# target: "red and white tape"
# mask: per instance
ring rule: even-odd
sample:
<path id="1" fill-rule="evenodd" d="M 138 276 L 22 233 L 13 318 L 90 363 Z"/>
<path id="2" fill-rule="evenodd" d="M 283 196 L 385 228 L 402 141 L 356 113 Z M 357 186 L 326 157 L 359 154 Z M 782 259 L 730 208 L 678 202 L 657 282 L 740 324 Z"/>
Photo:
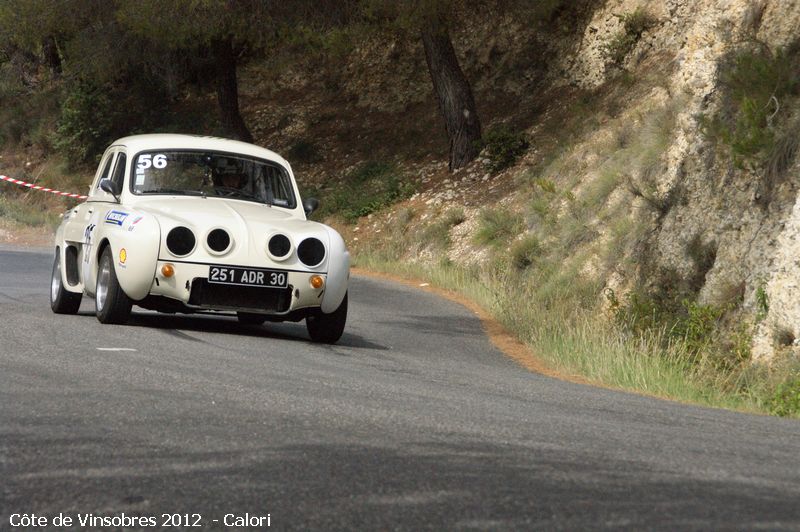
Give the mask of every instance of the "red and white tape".
<path id="1" fill-rule="evenodd" d="M 0 175 L 0 180 L 6 181 L 15 184 L 35 190 L 52 193 L 60 196 L 79 199 L 86 199 L 87 195 L 82 195 L 56 190 L 38 185 L 15 179 L 9 177 L 4 175 Z"/>

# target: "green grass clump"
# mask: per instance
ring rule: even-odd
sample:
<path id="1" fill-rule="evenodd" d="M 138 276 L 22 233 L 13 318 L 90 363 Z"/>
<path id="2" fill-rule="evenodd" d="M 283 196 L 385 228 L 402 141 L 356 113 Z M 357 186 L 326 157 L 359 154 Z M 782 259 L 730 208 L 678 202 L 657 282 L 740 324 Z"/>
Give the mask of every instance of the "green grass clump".
<path id="1" fill-rule="evenodd" d="M 345 176 L 344 182 L 327 195 L 323 195 L 320 212 L 317 216 L 323 218 L 327 215 L 335 214 L 341 216 L 347 223 L 355 223 L 359 218 L 373 213 L 393 203 L 410 196 L 415 190 L 414 184 L 405 181 L 402 174 L 393 164 L 372 161 L 363 164 Z"/>
<path id="2" fill-rule="evenodd" d="M 40 204 L 34 204 L 27 201 L 20 196 L 9 197 L 0 194 L 0 217 L 9 219 L 13 221 L 27 226 L 56 228 L 60 221 L 59 213 L 55 212 L 44 207 Z"/>
<path id="3" fill-rule="evenodd" d="M 454 207 L 448 210 L 424 229 L 422 233 L 422 240 L 431 244 L 438 249 L 446 249 L 450 244 L 450 230 L 454 227 L 461 224 L 467 219 L 463 208 L 459 207 Z"/>
<path id="4" fill-rule="evenodd" d="M 628 295 L 624 302 L 620 302 L 612 290 L 607 290 L 605 294 L 617 324 L 633 335 L 641 336 L 652 331 L 663 331 L 663 339 L 669 343 L 681 342 L 694 359 L 700 354 L 708 351 L 717 338 L 721 318 L 728 309 L 713 305 L 704 305 L 691 300 L 687 297 L 681 297 L 681 293 L 667 293 L 661 292 L 651 293 L 635 291 Z"/>
<path id="5" fill-rule="evenodd" d="M 513 165 L 520 156 L 525 153 L 529 146 L 529 142 L 525 134 L 520 132 L 514 132 L 504 126 L 489 130 L 480 141 L 480 147 L 490 161 L 488 167 L 493 172 L 498 172 Z"/>
<path id="6" fill-rule="evenodd" d="M 519 270 L 523 270 L 533 265 L 542 253 L 542 246 L 537 236 L 533 234 L 528 234 L 513 244 L 510 251 L 510 260 L 513 267 Z"/>
<path id="7" fill-rule="evenodd" d="M 479 225 L 474 237 L 475 242 L 482 245 L 500 246 L 508 243 L 524 228 L 522 217 L 516 213 L 506 208 L 487 208 L 482 210 L 479 216 Z"/>
<path id="8" fill-rule="evenodd" d="M 766 188 L 761 195 L 769 197 L 771 191 L 783 180 L 797 153 L 800 133 L 800 118 L 795 111 L 797 98 L 800 91 L 800 77 L 796 74 L 800 63 L 800 45 L 796 44 L 774 51 L 761 43 L 753 42 L 730 54 L 720 67 L 721 106 L 715 115 L 703 115 L 699 117 L 702 132 L 709 140 L 725 146 L 735 165 L 761 174 Z"/>
<path id="9" fill-rule="evenodd" d="M 800 376 L 793 376 L 778 385 L 769 400 L 769 409 L 772 414 L 784 417 L 797 416 L 800 412 Z"/>

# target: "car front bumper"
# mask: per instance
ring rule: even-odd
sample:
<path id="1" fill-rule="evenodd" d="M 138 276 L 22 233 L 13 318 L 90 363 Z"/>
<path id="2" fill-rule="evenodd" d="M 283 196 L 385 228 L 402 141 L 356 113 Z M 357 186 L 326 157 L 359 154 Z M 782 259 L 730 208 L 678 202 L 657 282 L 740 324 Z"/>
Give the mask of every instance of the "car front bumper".
<path id="1" fill-rule="evenodd" d="M 182 302 L 189 309 L 257 312 L 274 315 L 282 315 L 300 309 L 320 306 L 327 284 L 327 274 L 322 272 L 306 272 L 269 268 L 272 270 L 286 273 L 288 282 L 286 288 L 274 288 L 254 286 L 219 284 L 208 282 L 210 264 L 158 260 L 155 277 L 149 295 L 165 297 Z M 325 283 L 319 288 L 312 288 L 311 283 L 311 276 L 320 276 Z M 167 277 L 163 272 L 163 265 L 172 265 L 173 274 Z"/>

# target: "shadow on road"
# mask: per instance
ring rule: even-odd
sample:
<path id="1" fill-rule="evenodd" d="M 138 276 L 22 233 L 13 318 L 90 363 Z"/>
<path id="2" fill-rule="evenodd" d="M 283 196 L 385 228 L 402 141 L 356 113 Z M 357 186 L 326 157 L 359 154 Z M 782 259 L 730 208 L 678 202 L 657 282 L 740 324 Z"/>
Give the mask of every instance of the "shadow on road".
<path id="1" fill-rule="evenodd" d="M 324 444 L 265 446 L 271 435 L 261 433 L 250 448 L 226 451 L 188 451 L 87 437 L 45 438 L 14 434 L 3 437 L 10 449 L 28 449 L 26 456 L 71 456 L 74 463 L 51 470 L 46 463 L 26 464 L 11 459 L 9 508 L 24 508 L 38 513 L 92 510 L 80 507 L 80 501 L 89 501 L 106 514 L 123 513 L 200 512 L 209 519 L 229 513 L 271 514 L 273 526 L 281 530 L 320 530 L 587 529 L 725 529 L 782 528 L 800 523 L 800 511 L 795 494 L 751 483 L 694 479 L 668 471 L 653 470 L 649 464 L 615 460 L 596 461 L 565 450 L 479 443 L 439 444 L 428 442 L 405 442 L 399 447 Z M 36 500 L 48 501 L 47 507 L 38 507 Z"/>
<path id="2" fill-rule="evenodd" d="M 222 316 L 145 314 L 133 312 L 127 324 L 129 326 L 145 327 L 162 330 L 166 333 L 184 340 L 203 343 L 209 343 L 204 340 L 186 333 L 185 331 L 200 332 L 271 339 L 310 342 L 304 323 L 272 323 L 268 322 L 261 326 L 240 324 L 235 317 Z M 370 341 L 359 335 L 350 333 L 346 330 L 343 336 L 335 345 L 339 347 L 348 347 L 360 349 L 385 350 L 387 347 Z"/>

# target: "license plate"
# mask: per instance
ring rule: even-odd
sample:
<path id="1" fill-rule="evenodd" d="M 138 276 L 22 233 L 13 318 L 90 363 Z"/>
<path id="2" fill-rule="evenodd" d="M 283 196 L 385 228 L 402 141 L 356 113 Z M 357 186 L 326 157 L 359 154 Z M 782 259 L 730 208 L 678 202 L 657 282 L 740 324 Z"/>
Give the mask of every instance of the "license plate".
<path id="1" fill-rule="evenodd" d="M 238 285 L 263 287 L 284 288 L 288 285 L 288 276 L 286 272 L 265 269 L 224 266 L 210 266 L 209 271 L 208 282 L 219 284 Z"/>

